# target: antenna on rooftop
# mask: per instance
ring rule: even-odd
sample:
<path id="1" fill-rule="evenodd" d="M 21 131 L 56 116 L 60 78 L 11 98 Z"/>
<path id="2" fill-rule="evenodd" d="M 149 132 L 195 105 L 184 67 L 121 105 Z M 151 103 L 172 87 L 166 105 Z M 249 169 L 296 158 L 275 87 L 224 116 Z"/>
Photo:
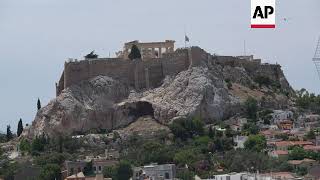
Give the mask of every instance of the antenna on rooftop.
<path id="1" fill-rule="evenodd" d="M 313 61 L 316 67 L 318 73 L 319 79 L 320 77 L 320 35 L 318 41 L 315 52 L 313 59 Z"/>

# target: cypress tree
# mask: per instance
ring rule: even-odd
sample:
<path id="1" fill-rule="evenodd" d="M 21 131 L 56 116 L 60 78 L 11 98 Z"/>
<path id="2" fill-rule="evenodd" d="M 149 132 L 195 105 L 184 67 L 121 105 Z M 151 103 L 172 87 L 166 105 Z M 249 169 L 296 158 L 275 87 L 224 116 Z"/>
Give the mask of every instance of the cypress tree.
<path id="1" fill-rule="evenodd" d="M 128 54 L 128 58 L 132 60 L 135 59 L 140 59 L 141 58 L 141 54 L 139 49 L 134 43 L 131 48 L 131 51 L 129 55 Z"/>
<path id="2" fill-rule="evenodd" d="M 37 104 L 37 109 L 40 110 L 41 108 L 41 103 L 39 98 L 38 97 Z"/>
<path id="3" fill-rule="evenodd" d="M 18 137 L 22 134 L 23 130 L 23 125 L 21 117 L 18 123 L 17 134 Z"/>
<path id="4" fill-rule="evenodd" d="M 10 125 L 7 125 L 7 134 L 6 135 L 7 141 L 9 141 L 13 138 L 13 134 L 12 134 Z"/>

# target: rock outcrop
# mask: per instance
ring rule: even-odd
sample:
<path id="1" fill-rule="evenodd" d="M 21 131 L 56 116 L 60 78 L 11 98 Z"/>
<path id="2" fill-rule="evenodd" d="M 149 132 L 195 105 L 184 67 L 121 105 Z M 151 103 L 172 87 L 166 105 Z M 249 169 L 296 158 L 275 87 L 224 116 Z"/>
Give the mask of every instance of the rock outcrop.
<path id="1" fill-rule="evenodd" d="M 201 65 L 192 67 L 173 76 L 167 76 L 163 81 L 161 86 L 156 88 L 137 92 L 121 82 L 106 76 L 98 76 L 86 81 L 73 85 L 68 88 L 63 90 L 59 96 L 53 100 L 46 106 L 39 110 L 30 128 L 23 134 L 30 137 L 40 135 L 44 133 L 50 136 L 58 134 L 76 134 L 80 132 L 85 132 L 93 129 L 102 130 L 112 130 L 127 126 L 131 123 L 143 116 L 147 116 L 161 124 L 166 125 L 176 118 L 186 116 L 199 116 L 208 123 L 225 119 L 231 116 L 242 112 L 241 104 L 249 96 L 253 97 L 268 105 L 276 107 L 280 105 L 286 105 L 289 99 L 283 94 L 268 87 L 255 88 L 251 88 L 252 85 L 258 86 L 253 80 L 252 72 L 248 72 L 243 66 L 235 67 L 212 63 L 204 62 Z M 290 86 L 287 82 L 283 74 L 270 74 L 271 78 L 279 82 L 282 87 L 290 91 L 292 90 Z M 227 85 L 226 79 L 231 82 L 231 87 Z"/>

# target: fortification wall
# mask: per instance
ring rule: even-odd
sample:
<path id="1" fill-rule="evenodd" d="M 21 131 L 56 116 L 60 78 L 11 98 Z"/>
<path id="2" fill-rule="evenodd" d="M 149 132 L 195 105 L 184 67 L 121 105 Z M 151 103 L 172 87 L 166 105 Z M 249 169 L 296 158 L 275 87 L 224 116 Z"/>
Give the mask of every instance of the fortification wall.
<path id="1" fill-rule="evenodd" d="M 80 61 L 66 62 L 65 64 L 63 73 L 57 85 L 56 90 L 58 96 L 62 90 L 72 85 L 91 78 L 101 75 L 108 76 L 121 81 L 137 89 L 155 87 L 159 86 L 166 75 L 173 75 L 178 73 L 188 68 L 189 65 L 188 54 L 186 49 L 172 53 L 168 53 L 162 58 L 153 58 L 142 61 L 143 60 L 133 60 L 114 58 L 104 58 L 85 60 Z"/>
<path id="2" fill-rule="evenodd" d="M 200 65 L 202 61 L 208 61 L 212 59 L 212 56 L 204 50 L 199 47 L 196 46 L 189 49 L 190 62 L 190 66 L 198 66 Z"/>
<path id="3" fill-rule="evenodd" d="M 133 83 L 135 88 L 137 89 L 141 89 L 145 88 L 154 87 L 158 86 L 163 78 L 163 74 L 162 70 L 161 59 L 151 59 L 147 61 L 138 61 L 140 60 L 135 61 L 133 67 L 132 67 L 134 70 L 134 80 L 131 82 Z"/>
<path id="4" fill-rule="evenodd" d="M 217 63 L 222 65 L 226 65 L 234 67 L 243 67 L 250 73 L 254 72 L 255 71 L 260 67 L 261 63 L 260 61 L 255 61 L 257 60 L 251 61 L 243 59 L 240 59 L 236 57 L 230 56 L 215 56 L 214 58 L 216 62 Z"/>
<path id="5" fill-rule="evenodd" d="M 133 79 L 133 71 L 132 66 L 132 62 L 128 60 L 116 59 L 96 59 L 94 60 L 84 60 L 76 62 L 67 62 L 65 63 L 64 72 L 64 84 L 63 88 L 69 87 L 70 85 L 75 84 L 84 80 L 87 80 L 93 77 L 100 75 L 106 75 L 123 81 L 127 83 L 134 80 Z"/>
<path id="6" fill-rule="evenodd" d="M 179 50 L 178 50 L 174 53 L 166 54 L 162 60 L 162 64 L 163 74 L 164 76 L 169 75 L 174 75 L 188 68 L 190 63 L 189 64 L 188 50 L 186 49 L 181 49 Z"/>
<path id="7" fill-rule="evenodd" d="M 56 83 L 56 96 L 58 96 L 64 88 L 64 70 L 60 78 L 58 83 Z"/>
<path id="8" fill-rule="evenodd" d="M 266 76 L 275 81 L 278 81 L 283 75 L 284 77 L 282 70 L 281 71 L 281 66 L 277 64 L 261 64 L 257 70 L 256 73 L 257 75 Z"/>
<path id="9" fill-rule="evenodd" d="M 241 59 L 231 56 L 213 56 L 202 49 L 198 47 L 194 47 L 186 49 L 179 49 L 172 53 L 164 54 L 162 58 L 154 58 L 142 60 L 133 60 L 114 58 L 104 58 L 85 60 L 74 62 L 66 62 L 65 64 L 64 71 L 57 85 L 56 90 L 58 96 L 63 89 L 80 82 L 100 75 L 108 76 L 121 81 L 124 83 L 137 89 L 137 90 L 145 88 L 158 87 L 166 75 L 174 75 L 193 66 L 198 66 L 205 62 L 213 62 L 218 64 L 236 67 L 237 66 L 245 68 L 247 72 L 253 76 L 253 77 L 259 75 L 267 76 L 273 80 L 277 81 L 281 78 L 283 79 L 281 85 L 290 87 L 284 76 L 280 65 L 267 64 L 263 64 L 259 61 L 256 61 Z"/>

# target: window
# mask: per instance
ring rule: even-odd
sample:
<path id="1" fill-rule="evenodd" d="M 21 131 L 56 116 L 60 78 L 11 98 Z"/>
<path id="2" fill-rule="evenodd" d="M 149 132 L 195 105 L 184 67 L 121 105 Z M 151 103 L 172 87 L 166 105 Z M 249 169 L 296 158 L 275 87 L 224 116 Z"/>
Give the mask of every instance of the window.
<path id="1" fill-rule="evenodd" d="M 94 172 L 95 171 L 97 170 L 95 165 L 93 168 Z"/>
<path id="2" fill-rule="evenodd" d="M 230 176 L 226 176 L 226 180 L 230 180 Z"/>
<path id="3" fill-rule="evenodd" d="M 100 172 L 102 168 L 101 167 L 101 166 L 98 167 L 99 169 Z"/>
<path id="4" fill-rule="evenodd" d="M 165 179 L 170 179 L 170 176 L 168 172 L 166 172 L 165 175 Z"/>

